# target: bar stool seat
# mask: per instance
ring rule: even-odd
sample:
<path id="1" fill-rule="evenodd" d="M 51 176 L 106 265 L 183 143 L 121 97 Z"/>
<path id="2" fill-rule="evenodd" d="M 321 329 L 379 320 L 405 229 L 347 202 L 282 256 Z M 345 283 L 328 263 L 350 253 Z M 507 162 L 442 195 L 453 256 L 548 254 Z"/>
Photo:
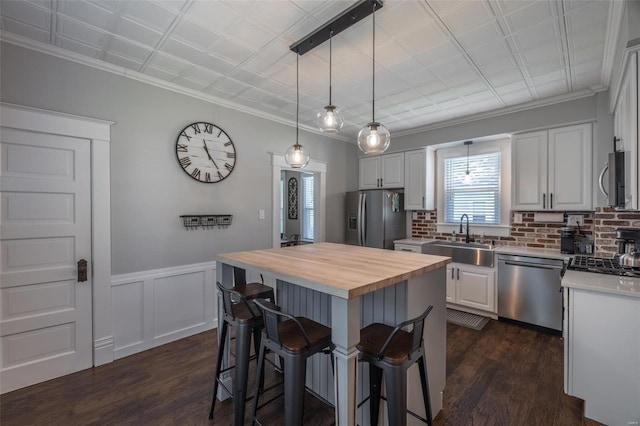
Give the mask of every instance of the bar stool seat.
<path id="1" fill-rule="evenodd" d="M 256 417 L 260 394 L 260 381 L 263 374 L 265 358 L 267 349 L 279 355 L 283 361 L 284 379 L 285 419 L 284 426 L 297 426 L 302 424 L 304 405 L 304 396 L 306 373 L 306 362 L 308 358 L 317 353 L 321 352 L 330 354 L 333 367 L 333 353 L 334 347 L 330 328 L 305 317 L 297 317 L 281 312 L 279 307 L 262 299 L 256 299 L 255 303 L 261 310 L 265 326 L 262 337 L 258 361 L 258 370 L 253 405 L 254 423 L 260 423 Z"/>
<path id="2" fill-rule="evenodd" d="M 244 419 L 247 396 L 247 387 L 250 355 L 251 337 L 253 336 L 256 353 L 260 346 L 261 332 L 263 328 L 263 319 L 259 310 L 255 305 L 253 301 L 249 300 L 237 291 L 223 286 L 218 281 L 216 285 L 222 297 L 223 303 L 223 310 L 218 357 L 216 365 L 215 379 L 209 418 L 213 419 L 219 384 L 233 396 L 234 426 L 240 426 L 244 424 Z M 235 335 L 235 365 L 222 370 L 222 365 L 229 326 L 234 326 L 236 330 Z M 235 375 L 233 381 L 233 389 L 231 393 L 221 382 L 220 375 L 233 368 L 235 369 Z"/>
<path id="3" fill-rule="evenodd" d="M 262 282 L 260 283 L 256 282 L 246 283 L 246 270 L 238 267 L 233 267 L 234 279 L 234 285 L 231 289 L 239 293 L 248 300 L 259 298 L 267 299 L 273 303 L 275 303 L 274 291 L 272 287 L 266 285 Z"/>
<path id="4" fill-rule="evenodd" d="M 369 363 L 369 390 L 370 424 L 375 426 L 378 422 L 381 394 L 382 379 L 384 375 L 386 385 L 387 403 L 389 424 L 401 426 L 407 424 L 407 371 L 414 363 L 418 363 L 425 407 L 426 418 L 422 418 L 414 413 L 408 412 L 428 424 L 432 425 L 432 415 L 428 385 L 424 348 L 424 343 L 422 338 L 425 319 L 434 307 L 430 305 L 422 314 L 417 317 L 404 322 L 394 327 L 379 323 L 372 323 L 360 331 L 360 341 L 356 346 L 359 352 L 357 360 Z M 413 329 L 409 332 L 402 329 L 411 325 Z"/>

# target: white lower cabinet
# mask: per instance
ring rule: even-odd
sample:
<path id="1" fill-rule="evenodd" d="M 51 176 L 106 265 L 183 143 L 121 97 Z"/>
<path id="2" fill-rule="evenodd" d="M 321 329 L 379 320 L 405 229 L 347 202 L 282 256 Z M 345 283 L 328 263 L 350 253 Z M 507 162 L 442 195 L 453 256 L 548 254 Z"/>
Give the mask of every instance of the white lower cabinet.
<path id="1" fill-rule="evenodd" d="M 565 287 L 565 393 L 583 399 L 585 416 L 602 423 L 612 425 L 637 425 L 640 421 L 640 298 L 635 296 L 624 296 Z"/>
<path id="2" fill-rule="evenodd" d="M 447 300 L 448 304 L 453 304 L 493 313 L 497 313 L 496 298 L 496 289 L 495 268 L 482 267 L 458 263 L 452 263 L 447 266 Z"/>

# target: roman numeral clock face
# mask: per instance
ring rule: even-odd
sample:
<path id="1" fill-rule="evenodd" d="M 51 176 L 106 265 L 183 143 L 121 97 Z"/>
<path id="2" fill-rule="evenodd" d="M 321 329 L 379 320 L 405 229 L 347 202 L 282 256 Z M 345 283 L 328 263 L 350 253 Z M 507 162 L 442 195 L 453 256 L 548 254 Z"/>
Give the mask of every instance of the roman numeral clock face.
<path id="1" fill-rule="evenodd" d="M 202 122 L 197 122 L 189 125 L 182 130 L 178 136 L 176 143 L 176 152 L 178 161 L 183 170 L 192 178 L 202 183 L 214 183 L 222 181 L 229 176 L 234 169 L 236 158 L 235 146 L 227 134 L 220 128 L 210 123 Z"/>

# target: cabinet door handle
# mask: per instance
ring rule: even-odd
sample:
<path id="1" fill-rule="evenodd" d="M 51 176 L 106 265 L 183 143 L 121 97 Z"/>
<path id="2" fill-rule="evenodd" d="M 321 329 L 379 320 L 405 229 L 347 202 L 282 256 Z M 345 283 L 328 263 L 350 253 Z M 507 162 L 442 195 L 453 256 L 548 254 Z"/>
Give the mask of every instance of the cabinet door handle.
<path id="1" fill-rule="evenodd" d="M 454 279 L 455 278 L 454 274 L 455 268 L 451 268 L 451 279 Z"/>
<path id="2" fill-rule="evenodd" d="M 456 268 L 457 272 L 457 275 L 456 279 L 459 280 L 460 279 L 459 276 L 460 275 L 459 272 L 459 268 Z"/>
<path id="3" fill-rule="evenodd" d="M 546 209 L 546 193 L 543 193 L 543 209 Z"/>
<path id="4" fill-rule="evenodd" d="M 553 193 L 550 193 L 550 209 L 553 209 Z"/>
<path id="5" fill-rule="evenodd" d="M 425 206 L 425 198 L 423 195 L 422 200 L 422 207 L 424 210 Z"/>

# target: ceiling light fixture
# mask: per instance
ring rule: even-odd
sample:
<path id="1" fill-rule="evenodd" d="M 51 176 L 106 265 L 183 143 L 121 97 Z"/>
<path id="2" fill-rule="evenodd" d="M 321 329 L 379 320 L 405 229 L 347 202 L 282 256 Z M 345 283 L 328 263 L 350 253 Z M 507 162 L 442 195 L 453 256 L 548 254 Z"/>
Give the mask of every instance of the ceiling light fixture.
<path id="1" fill-rule="evenodd" d="M 390 134 L 387 128 L 383 125 L 375 120 L 375 10 L 376 8 L 374 3 L 372 15 L 373 29 L 372 39 L 373 41 L 372 68 L 372 121 L 363 127 L 358 134 L 357 142 L 360 150 L 366 154 L 379 154 L 385 152 L 388 148 L 390 144 Z"/>
<path id="2" fill-rule="evenodd" d="M 307 150 L 305 150 L 303 146 L 299 144 L 299 55 L 296 53 L 296 143 L 288 149 L 285 155 L 285 160 L 290 167 L 295 168 L 303 168 L 310 162 L 310 156 Z"/>
<path id="3" fill-rule="evenodd" d="M 473 141 L 465 141 L 464 143 L 467 147 L 467 160 L 466 171 L 464 179 L 465 184 L 466 183 L 470 183 L 472 179 L 471 178 L 469 167 L 469 153 L 470 145 L 473 144 Z"/>
<path id="4" fill-rule="evenodd" d="M 329 44 L 329 100 L 329 104 L 324 107 L 322 111 L 317 114 L 316 123 L 320 130 L 327 133 L 337 133 L 342 127 L 344 123 L 344 118 L 341 110 L 332 104 L 332 43 L 333 29 L 330 33 Z"/>

